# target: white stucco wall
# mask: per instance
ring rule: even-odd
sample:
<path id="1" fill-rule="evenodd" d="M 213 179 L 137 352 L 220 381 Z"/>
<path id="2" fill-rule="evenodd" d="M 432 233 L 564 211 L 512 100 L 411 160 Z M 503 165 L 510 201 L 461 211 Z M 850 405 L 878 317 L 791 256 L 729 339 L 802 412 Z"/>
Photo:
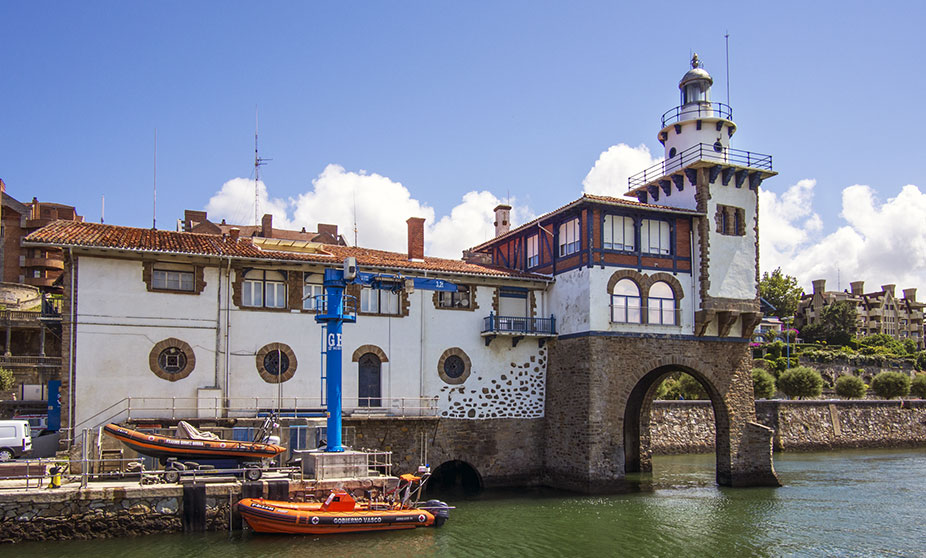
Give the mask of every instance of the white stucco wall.
<path id="1" fill-rule="evenodd" d="M 555 284 L 551 287 L 548 299 L 550 303 L 551 312 L 556 316 L 558 335 L 564 335 L 588 331 L 591 325 L 590 320 L 591 290 L 590 270 L 584 266 L 579 268 L 557 275 Z"/>
<path id="2" fill-rule="evenodd" d="M 711 185 L 711 198 L 708 204 L 707 216 L 710 234 L 710 286 L 707 293 L 713 297 L 752 300 L 757 296 L 756 271 L 756 193 L 745 184 L 740 188 L 736 188 L 732 180 L 728 186 L 723 186 L 719 179 Z M 717 233 L 714 218 L 718 204 L 737 207 L 745 210 L 745 236 L 728 236 Z"/>

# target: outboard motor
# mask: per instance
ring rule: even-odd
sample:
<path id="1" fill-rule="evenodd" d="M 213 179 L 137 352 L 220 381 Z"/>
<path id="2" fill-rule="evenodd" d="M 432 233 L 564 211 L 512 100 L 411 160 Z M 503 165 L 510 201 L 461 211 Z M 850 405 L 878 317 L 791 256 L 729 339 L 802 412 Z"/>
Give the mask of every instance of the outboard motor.
<path id="1" fill-rule="evenodd" d="M 423 505 L 419 506 L 420 509 L 425 509 L 434 515 L 435 518 L 434 527 L 441 527 L 449 518 L 449 510 L 454 508 L 444 502 L 439 500 L 429 500 Z"/>

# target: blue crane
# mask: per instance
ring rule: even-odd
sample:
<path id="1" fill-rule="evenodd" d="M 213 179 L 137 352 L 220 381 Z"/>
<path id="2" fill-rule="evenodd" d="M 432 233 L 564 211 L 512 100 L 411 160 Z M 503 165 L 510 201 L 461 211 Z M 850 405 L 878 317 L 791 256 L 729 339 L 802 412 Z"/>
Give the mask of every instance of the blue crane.
<path id="1" fill-rule="evenodd" d="M 410 287 L 414 289 L 449 292 L 457 292 L 457 286 L 444 280 L 429 278 L 406 278 L 400 275 L 380 274 L 358 272 L 355 258 L 346 258 L 342 269 L 325 269 L 323 282 L 324 292 L 322 304 L 316 306 L 321 309 L 315 318 L 316 322 L 326 324 L 326 333 L 324 341 L 326 356 L 326 369 L 327 440 L 326 452 L 343 452 L 342 437 L 342 329 L 343 323 L 356 323 L 357 300 L 345 295 L 343 290 L 349 285 L 359 285 L 396 292 Z"/>

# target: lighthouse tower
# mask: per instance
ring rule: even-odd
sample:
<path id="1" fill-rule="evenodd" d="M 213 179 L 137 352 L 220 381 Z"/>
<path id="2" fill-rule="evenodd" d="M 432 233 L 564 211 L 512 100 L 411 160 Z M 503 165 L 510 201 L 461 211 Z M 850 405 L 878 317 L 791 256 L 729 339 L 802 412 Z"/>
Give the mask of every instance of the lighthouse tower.
<path id="1" fill-rule="evenodd" d="M 713 81 L 696 54 L 691 59 L 691 67 L 679 82 L 681 105 L 664 112 L 658 138 L 665 148 L 665 160 L 629 178 L 630 195 L 644 203 L 693 210 L 698 213 L 692 236 L 698 291 L 695 331 L 698 336 L 749 338 L 761 317 L 758 306 L 758 189 L 762 181 L 774 175 L 771 156 L 732 148 L 729 142 L 736 130 L 730 105 L 710 101 L 710 91 Z"/>

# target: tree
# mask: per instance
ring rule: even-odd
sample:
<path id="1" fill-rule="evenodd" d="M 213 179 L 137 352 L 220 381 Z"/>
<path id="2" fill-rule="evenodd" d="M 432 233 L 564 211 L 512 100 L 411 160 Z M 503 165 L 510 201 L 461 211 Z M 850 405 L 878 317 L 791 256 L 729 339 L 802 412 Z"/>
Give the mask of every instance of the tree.
<path id="1" fill-rule="evenodd" d="M 926 371 L 926 351 L 919 351 L 916 356 L 915 365 L 917 369 Z"/>
<path id="2" fill-rule="evenodd" d="M 770 274 L 765 271 L 759 283 L 759 295 L 776 308 L 771 314 L 781 318 L 792 316 L 796 312 L 802 292 L 795 277 L 783 274 L 779 266 Z"/>
<path id="3" fill-rule="evenodd" d="M 823 380 L 820 374 L 816 370 L 803 366 L 800 366 L 790 369 L 780 375 L 777 383 L 778 387 L 784 394 L 790 398 L 816 397 L 822 393 Z"/>
<path id="4" fill-rule="evenodd" d="M 657 389 L 657 398 L 661 398 L 669 400 L 676 400 L 681 399 L 690 400 L 709 399 L 706 392 L 700 382 L 691 376 L 685 373 L 680 373 L 677 378 L 669 377 L 663 381 L 664 391 L 662 387 Z"/>
<path id="5" fill-rule="evenodd" d="M 15 382 L 13 374 L 11 370 L 4 368 L 0 368 L 0 391 L 8 390 L 13 388 Z"/>
<path id="6" fill-rule="evenodd" d="M 856 306 L 847 301 L 838 301 L 824 307 L 821 312 L 820 321 L 823 329 L 824 339 L 828 344 L 837 345 L 847 345 L 854 336 L 857 330 L 857 311 Z"/>
<path id="7" fill-rule="evenodd" d="M 911 380 L 908 375 L 898 372 L 882 372 L 873 378 L 871 382 L 871 389 L 877 395 L 886 399 L 891 399 L 895 397 L 903 397 L 909 394 L 911 389 Z"/>
<path id="8" fill-rule="evenodd" d="M 920 374 L 916 375 L 912 381 L 910 389 L 910 394 L 918 398 L 922 399 L 926 399 L 926 374 Z"/>
<path id="9" fill-rule="evenodd" d="M 775 392 L 775 379 L 773 375 L 760 368 L 756 368 L 752 370 L 754 390 L 754 397 L 757 399 L 767 399 L 772 397 Z"/>
<path id="10" fill-rule="evenodd" d="M 861 398 L 865 395 L 867 388 L 862 380 L 856 376 L 848 375 L 843 375 L 838 378 L 835 383 L 835 390 L 837 395 L 846 399 Z"/>

